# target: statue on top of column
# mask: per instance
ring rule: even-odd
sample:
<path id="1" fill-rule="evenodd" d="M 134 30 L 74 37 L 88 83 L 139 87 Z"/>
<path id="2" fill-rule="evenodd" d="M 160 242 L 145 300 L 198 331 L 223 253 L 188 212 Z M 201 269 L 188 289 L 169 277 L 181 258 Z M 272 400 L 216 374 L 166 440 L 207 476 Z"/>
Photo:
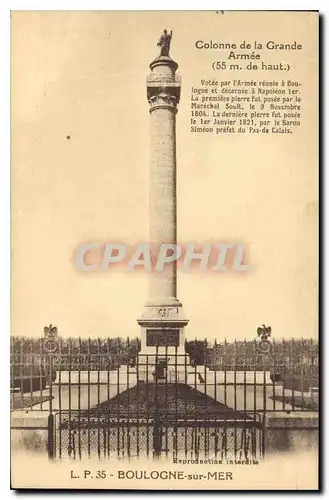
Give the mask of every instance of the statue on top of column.
<path id="1" fill-rule="evenodd" d="M 157 44 L 157 46 L 161 47 L 160 56 L 169 56 L 169 53 L 172 36 L 172 30 L 171 30 L 169 35 L 166 29 L 165 29 L 159 40 L 159 41 Z"/>

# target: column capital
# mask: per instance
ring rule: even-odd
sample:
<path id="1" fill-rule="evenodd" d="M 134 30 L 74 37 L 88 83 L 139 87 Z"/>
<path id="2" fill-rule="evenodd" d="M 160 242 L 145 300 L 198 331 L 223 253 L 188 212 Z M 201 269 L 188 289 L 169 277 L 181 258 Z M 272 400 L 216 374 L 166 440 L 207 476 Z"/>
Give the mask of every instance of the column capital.
<path id="1" fill-rule="evenodd" d="M 176 107 L 180 99 L 181 81 L 179 76 L 175 72 L 179 65 L 168 56 L 160 56 L 153 61 L 150 65 L 151 72 L 147 77 L 146 81 L 147 85 L 147 99 L 151 106 L 151 110 L 153 109 L 155 101 L 158 101 L 158 106 Z"/>
<path id="2" fill-rule="evenodd" d="M 159 92 L 161 93 L 156 93 L 151 95 L 148 100 L 148 101 L 150 105 L 150 112 L 154 111 L 156 109 L 170 109 L 175 113 L 177 112 L 177 108 L 178 100 L 176 96 L 163 92 Z"/>

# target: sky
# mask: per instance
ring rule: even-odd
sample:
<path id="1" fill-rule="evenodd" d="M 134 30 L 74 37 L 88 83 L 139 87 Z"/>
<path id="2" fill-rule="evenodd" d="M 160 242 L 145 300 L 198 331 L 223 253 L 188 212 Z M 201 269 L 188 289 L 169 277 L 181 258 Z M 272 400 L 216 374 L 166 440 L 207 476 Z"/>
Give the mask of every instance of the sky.
<path id="1" fill-rule="evenodd" d="M 178 272 L 178 297 L 182 302 L 189 322 L 185 338 L 254 339 L 258 325 L 271 325 L 273 337 L 317 337 L 318 249 L 318 141 L 316 14 L 279 13 L 151 12 L 118 13 L 98 12 L 17 12 L 12 15 L 12 152 L 11 182 L 12 190 L 12 335 L 43 336 L 43 327 L 50 323 L 58 326 L 59 334 L 65 336 L 99 337 L 135 336 L 139 334 L 138 318 L 148 297 L 148 273 L 126 272 L 122 269 L 107 272 L 83 273 L 74 267 L 74 254 L 81 243 L 127 242 L 132 245 L 148 241 L 148 207 L 150 164 L 150 123 L 145 82 L 150 63 L 158 54 L 157 41 L 164 27 L 174 31 L 170 55 L 178 62 L 183 87 L 177 118 L 177 194 L 178 242 L 237 242 L 246 244 L 250 268 L 248 273 Z M 230 135 L 210 136 L 190 133 L 190 96 L 192 87 L 199 84 L 201 78 L 225 78 L 212 70 L 215 51 L 195 50 L 195 40 L 232 42 L 253 41 L 302 42 L 303 50 L 283 54 L 276 52 L 267 55 L 268 62 L 289 61 L 293 67 L 288 78 L 302 82 L 302 125 L 291 135 L 246 136 Z M 240 72 L 238 78 L 281 79 L 276 73 Z"/>

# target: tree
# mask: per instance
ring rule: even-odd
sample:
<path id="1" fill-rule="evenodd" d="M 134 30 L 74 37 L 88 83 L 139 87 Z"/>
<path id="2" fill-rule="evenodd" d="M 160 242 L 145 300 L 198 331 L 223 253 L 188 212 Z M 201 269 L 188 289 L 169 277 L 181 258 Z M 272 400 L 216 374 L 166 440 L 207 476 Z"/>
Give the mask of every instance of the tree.
<path id="1" fill-rule="evenodd" d="M 207 341 L 199 340 L 196 340 L 192 341 L 186 341 L 185 345 L 185 349 L 188 354 L 189 354 L 190 358 L 191 364 L 200 365 L 204 365 L 205 363 L 205 357 L 207 346 L 208 345 Z"/>

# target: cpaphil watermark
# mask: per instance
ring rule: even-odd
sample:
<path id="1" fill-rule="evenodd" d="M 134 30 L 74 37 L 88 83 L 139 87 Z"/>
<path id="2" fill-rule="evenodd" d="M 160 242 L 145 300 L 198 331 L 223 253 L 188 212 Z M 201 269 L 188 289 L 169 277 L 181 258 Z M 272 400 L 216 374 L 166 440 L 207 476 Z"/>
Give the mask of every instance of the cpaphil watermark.
<path id="1" fill-rule="evenodd" d="M 230 270 L 241 272 L 246 272 L 250 270 L 250 266 L 247 262 L 245 245 L 241 243 L 214 243 L 198 244 L 191 242 L 183 245 L 167 243 L 163 243 L 157 246 L 146 243 L 140 243 L 134 246 L 121 243 L 109 243 L 105 244 L 91 243 L 86 243 L 79 246 L 75 255 L 75 266 L 77 270 L 84 272 L 99 271 L 106 272 L 119 266 L 124 267 L 127 271 L 142 270 L 149 272 L 163 272 L 166 267 L 176 265 L 178 269 L 185 271 L 196 269 L 202 272 L 208 271 L 223 272 Z"/>

